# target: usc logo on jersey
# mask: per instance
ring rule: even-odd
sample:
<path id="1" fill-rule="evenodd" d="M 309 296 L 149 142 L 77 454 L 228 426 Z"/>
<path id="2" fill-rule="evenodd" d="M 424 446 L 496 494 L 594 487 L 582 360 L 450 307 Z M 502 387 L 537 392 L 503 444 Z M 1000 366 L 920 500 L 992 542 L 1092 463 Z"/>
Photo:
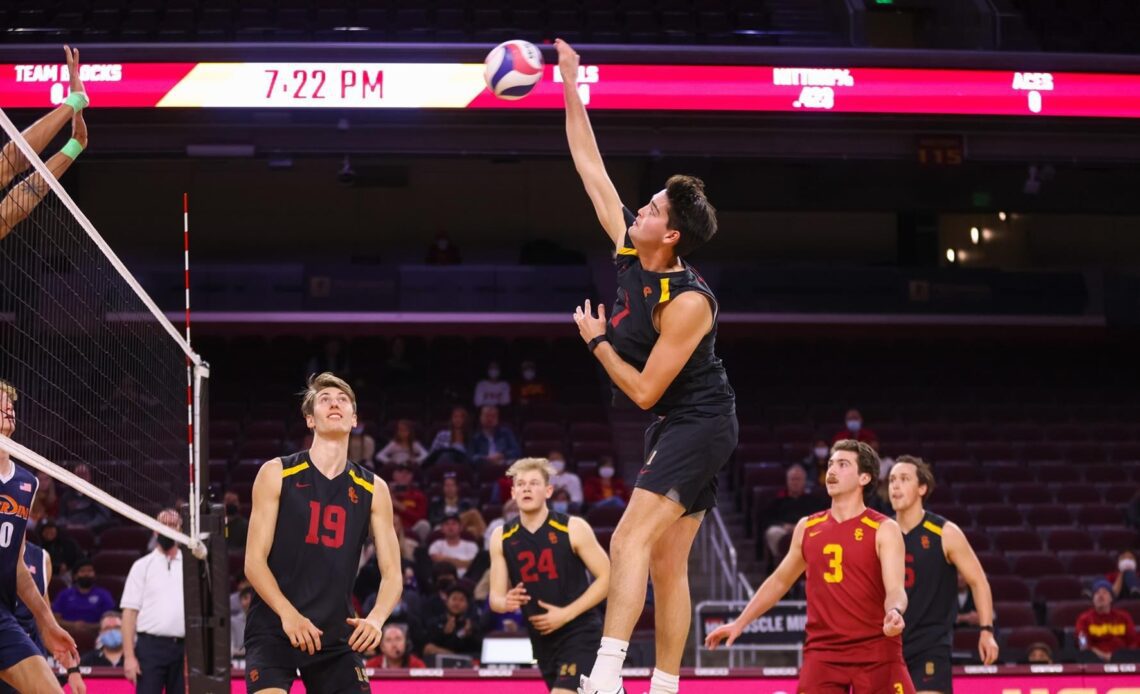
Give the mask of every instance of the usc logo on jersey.
<path id="1" fill-rule="evenodd" d="M 548 540 L 552 545 L 557 544 L 558 540 L 556 533 L 554 531 L 550 531 L 548 535 Z"/>
<path id="2" fill-rule="evenodd" d="M 354 488 L 349 486 L 348 491 L 348 496 L 352 504 L 358 504 L 359 498 Z"/>
<path id="3" fill-rule="evenodd" d="M 928 550 L 930 547 L 930 540 L 928 535 L 922 535 L 920 543 L 924 550 Z"/>
<path id="4" fill-rule="evenodd" d="M 863 529 L 861 528 L 856 528 L 854 531 L 854 539 L 857 541 L 862 541 L 864 536 Z"/>

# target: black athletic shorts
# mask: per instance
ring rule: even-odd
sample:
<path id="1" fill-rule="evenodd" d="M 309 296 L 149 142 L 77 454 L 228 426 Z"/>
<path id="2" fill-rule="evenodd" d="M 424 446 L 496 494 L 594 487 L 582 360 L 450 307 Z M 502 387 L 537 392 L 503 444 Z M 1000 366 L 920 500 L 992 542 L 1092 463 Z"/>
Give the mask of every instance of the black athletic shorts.
<path id="1" fill-rule="evenodd" d="M 952 694 L 951 649 L 947 646 L 937 646 L 921 651 L 906 659 L 907 666 L 916 691 L 933 691 L 945 694 Z"/>
<path id="2" fill-rule="evenodd" d="M 361 655 L 344 644 L 325 645 L 317 654 L 309 655 L 292 646 L 283 632 L 279 635 L 260 635 L 246 638 L 246 689 L 250 693 L 266 689 L 279 688 L 289 692 L 299 673 L 307 693 L 314 694 L 357 694 L 370 691 L 370 686 Z"/>
<path id="3" fill-rule="evenodd" d="M 739 426 L 735 412 L 711 414 L 690 409 L 672 411 L 652 423 L 645 433 L 645 458 L 635 486 L 671 498 L 685 508 L 686 516 L 715 508 L 717 501 L 717 476 L 728 462 L 737 445 Z"/>
<path id="4" fill-rule="evenodd" d="M 580 676 L 589 674 L 593 667 L 602 634 L 600 623 L 596 622 L 579 627 L 573 627 L 567 633 L 556 632 L 550 636 L 532 635 L 532 647 L 541 673 L 548 690 L 559 688 L 577 692 L 580 684 Z"/>

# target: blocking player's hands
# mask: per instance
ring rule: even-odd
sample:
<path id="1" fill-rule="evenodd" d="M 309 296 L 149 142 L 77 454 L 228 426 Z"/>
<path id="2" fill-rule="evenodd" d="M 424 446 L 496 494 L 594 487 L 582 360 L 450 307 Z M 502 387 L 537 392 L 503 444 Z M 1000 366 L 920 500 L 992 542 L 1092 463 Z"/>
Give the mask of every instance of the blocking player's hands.
<path id="1" fill-rule="evenodd" d="M 124 655 L 123 666 L 124 677 L 133 684 L 137 684 L 138 677 L 141 675 L 141 668 L 139 663 L 137 657 Z"/>
<path id="2" fill-rule="evenodd" d="M 905 621 L 901 613 L 897 610 L 892 608 L 888 610 L 884 618 L 883 625 L 883 633 L 888 637 L 892 637 L 900 635 L 903 631 L 905 627 Z"/>
<path id="3" fill-rule="evenodd" d="M 528 604 L 531 599 L 522 582 L 521 582 L 506 592 L 505 597 L 505 607 L 508 612 L 518 610 L 524 605 Z"/>
<path id="4" fill-rule="evenodd" d="M 566 608 L 552 605 L 539 599 L 538 605 L 547 610 L 545 613 L 532 616 L 528 619 L 541 635 L 547 635 L 559 629 L 569 622 L 571 617 Z"/>
<path id="5" fill-rule="evenodd" d="M 574 319 L 578 327 L 583 340 L 588 343 L 594 338 L 605 334 L 606 326 L 605 306 L 601 302 L 597 307 L 596 315 L 592 312 L 591 303 L 587 298 L 583 305 L 577 307 L 574 315 Z"/>
<path id="6" fill-rule="evenodd" d="M 562 79 L 564 83 L 572 86 L 576 85 L 580 60 L 579 56 L 567 42 L 559 38 L 555 40 L 554 45 L 556 49 L 558 57 L 558 66 Z"/>
<path id="7" fill-rule="evenodd" d="M 42 640 L 45 646 L 53 655 L 58 662 L 78 662 L 79 658 L 75 641 L 71 635 L 53 620 L 48 620 L 49 624 L 40 624 Z"/>
<path id="8" fill-rule="evenodd" d="M 293 647 L 311 655 L 321 650 L 321 636 L 324 632 L 319 629 L 307 618 L 295 610 L 292 610 L 291 614 L 285 615 L 281 619 L 283 629 Z"/>
<path id="9" fill-rule="evenodd" d="M 345 621 L 354 628 L 348 642 L 349 647 L 355 651 L 363 653 L 375 648 L 380 643 L 382 631 L 382 625 L 378 624 L 373 620 L 366 618 L 349 618 Z"/>
<path id="10" fill-rule="evenodd" d="M 66 45 L 64 47 L 66 65 L 67 63 L 69 78 L 69 90 L 71 93 L 78 92 L 85 92 L 85 88 L 80 78 L 79 50 L 77 48 L 73 49 Z"/>
<path id="11" fill-rule="evenodd" d="M 706 636 L 705 647 L 710 650 L 715 650 L 720 643 L 725 642 L 726 647 L 731 647 L 743 632 L 744 625 L 739 623 L 737 619 L 720 626 Z"/>
<path id="12" fill-rule="evenodd" d="M 991 665 L 996 661 L 999 654 L 999 648 L 993 633 L 987 630 L 980 631 L 978 651 L 983 665 Z"/>

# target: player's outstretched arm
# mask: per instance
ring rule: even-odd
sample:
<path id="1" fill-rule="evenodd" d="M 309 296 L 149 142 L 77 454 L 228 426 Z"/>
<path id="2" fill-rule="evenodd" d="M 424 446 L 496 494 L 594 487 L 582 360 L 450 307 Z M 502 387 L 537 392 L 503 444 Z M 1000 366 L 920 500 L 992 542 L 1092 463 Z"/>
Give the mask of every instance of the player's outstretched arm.
<path id="1" fill-rule="evenodd" d="M 713 315 L 711 306 L 707 298 L 699 292 L 685 292 L 665 304 L 659 314 L 660 334 L 642 371 L 624 361 L 609 342 L 601 342 L 593 352 L 614 383 L 640 408 L 648 411 L 655 405 L 688 361 L 704 336 L 712 329 Z M 574 317 L 584 341 L 588 343 L 597 336 L 606 334 L 606 319 L 604 305 L 598 304 L 596 315 L 592 314 L 590 301 L 586 301 L 584 305 L 577 308 Z"/>
<path id="2" fill-rule="evenodd" d="M 24 562 L 24 545 L 21 544 L 19 559 L 17 563 L 17 593 L 20 600 L 27 606 L 34 616 L 44 644 L 58 662 L 78 661 L 77 647 L 74 640 L 56 621 L 47 602 L 37 588 L 33 579 Z"/>
<path id="3" fill-rule="evenodd" d="M 581 559 L 595 579 L 588 589 L 569 605 L 561 606 L 551 605 L 540 600 L 537 605 L 547 611 L 530 618 L 531 623 L 543 635 L 552 633 L 593 607 L 601 603 L 607 596 L 609 585 L 610 563 L 605 551 L 600 545 L 593 530 L 583 518 L 571 517 L 569 523 L 569 531 L 572 549 Z"/>
<path id="4" fill-rule="evenodd" d="M 282 483 L 282 461 L 278 458 L 262 464 L 252 489 L 252 507 L 248 530 L 245 560 L 245 575 L 258 595 L 281 619 L 283 630 L 294 647 L 311 654 L 321 650 L 321 631 L 309 619 L 302 615 L 283 594 L 277 580 L 268 567 L 268 557 L 273 543 L 280 502 Z"/>
<path id="5" fill-rule="evenodd" d="M 573 161 L 601 224 L 616 247 L 623 243 L 626 229 L 621 200 L 604 166 L 585 107 L 578 92 L 577 83 L 579 56 L 570 45 L 561 39 L 556 39 L 555 44 L 559 61 L 558 68 L 562 77 L 565 103 L 567 137 Z"/>
<path id="6" fill-rule="evenodd" d="M 393 504 L 388 485 L 378 476 L 374 476 L 370 522 L 375 544 L 375 553 L 381 576 L 381 581 L 373 610 L 364 618 L 349 618 L 348 623 L 355 628 L 349 638 L 349 647 L 358 652 L 364 652 L 379 646 L 383 625 L 401 598 L 403 587 L 403 580 L 399 542 L 395 531 Z"/>
<path id="7" fill-rule="evenodd" d="M 908 600 L 905 589 L 905 545 L 900 528 L 894 520 L 883 520 L 876 534 L 876 548 L 880 562 L 882 578 L 885 589 L 884 611 L 885 613 L 883 631 L 886 636 L 891 637 L 901 634 L 905 626 L 904 614 L 907 608 Z"/>
<path id="8" fill-rule="evenodd" d="M 7 236 L 15 226 L 29 216 L 34 209 L 46 196 L 51 189 L 39 173 L 33 173 L 15 186 L 0 202 L 0 240 Z M 73 119 L 72 138 L 64 148 L 48 159 L 45 164 L 58 180 L 66 172 L 80 152 L 87 146 L 88 136 L 85 122 L 81 113 L 77 113 Z"/>
<path id="9" fill-rule="evenodd" d="M 943 526 L 942 538 L 944 551 L 947 560 L 957 568 L 969 586 L 974 600 L 980 624 L 992 626 L 994 617 L 992 593 L 984 570 L 964 533 L 955 523 L 949 522 Z M 996 661 L 999 654 L 999 648 L 992 631 L 982 630 L 979 635 L 979 655 L 984 664 L 989 665 Z"/>
<path id="10" fill-rule="evenodd" d="M 719 627 L 706 637 L 705 648 L 713 649 L 723 641 L 730 647 L 740 635 L 747 625 L 773 607 L 780 599 L 784 597 L 806 569 L 802 551 L 802 544 L 806 518 L 801 518 L 793 532 L 793 537 L 787 554 L 776 569 L 761 585 L 740 615 L 734 621 Z"/>
<path id="11" fill-rule="evenodd" d="M 489 590 L 489 605 L 492 611 L 499 613 L 507 613 L 512 612 L 520 608 L 531 600 L 522 581 L 512 589 L 509 585 L 509 574 L 502 548 L 502 538 L 503 530 L 501 525 L 493 531 L 489 543 L 490 567 Z"/>

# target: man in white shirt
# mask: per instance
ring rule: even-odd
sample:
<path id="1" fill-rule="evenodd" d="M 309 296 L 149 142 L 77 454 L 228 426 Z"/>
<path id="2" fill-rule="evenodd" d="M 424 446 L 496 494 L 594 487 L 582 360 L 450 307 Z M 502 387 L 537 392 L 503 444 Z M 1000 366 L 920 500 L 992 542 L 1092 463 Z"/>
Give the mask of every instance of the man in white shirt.
<path id="1" fill-rule="evenodd" d="M 459 516 L 453 513 L 448 515 L 440 526 L 444 537 L 432 543 L 428 550 L 430 556 L 433 562 L 444 562 L 449 563 L 456 567 L 457 574 L 461 579 L 478 553 L 479 549 L 476 543 L 462 538 Z"/>
<path id="2" fill-rule="evenodd" d="M 509 383 L 501 378 L 501 370 L 498 362 L 489 362 L 487 373 L 487 378 L 479 381 L 476 385 L 474 395 L 474 403 L 476 407 L 482 407 L 488 405 L 506 406 L 511 404 L 511 388 Z"/>
<path id="3" fill-rule="evenodd" d="M 136 561 L 128 574 L 121 599 L 125 678 L 134 683 L 139 694 L 184 693 L 184 653 L 185 621 L 183 591 L 183 567 L 181 550 L 173 540 L 158 534 L 158 545 L 151 553 Z M 167 508 L 158 514 L 156 519 L 172 529 L 181 530 L 181 518 L 177 511 Z"/>

